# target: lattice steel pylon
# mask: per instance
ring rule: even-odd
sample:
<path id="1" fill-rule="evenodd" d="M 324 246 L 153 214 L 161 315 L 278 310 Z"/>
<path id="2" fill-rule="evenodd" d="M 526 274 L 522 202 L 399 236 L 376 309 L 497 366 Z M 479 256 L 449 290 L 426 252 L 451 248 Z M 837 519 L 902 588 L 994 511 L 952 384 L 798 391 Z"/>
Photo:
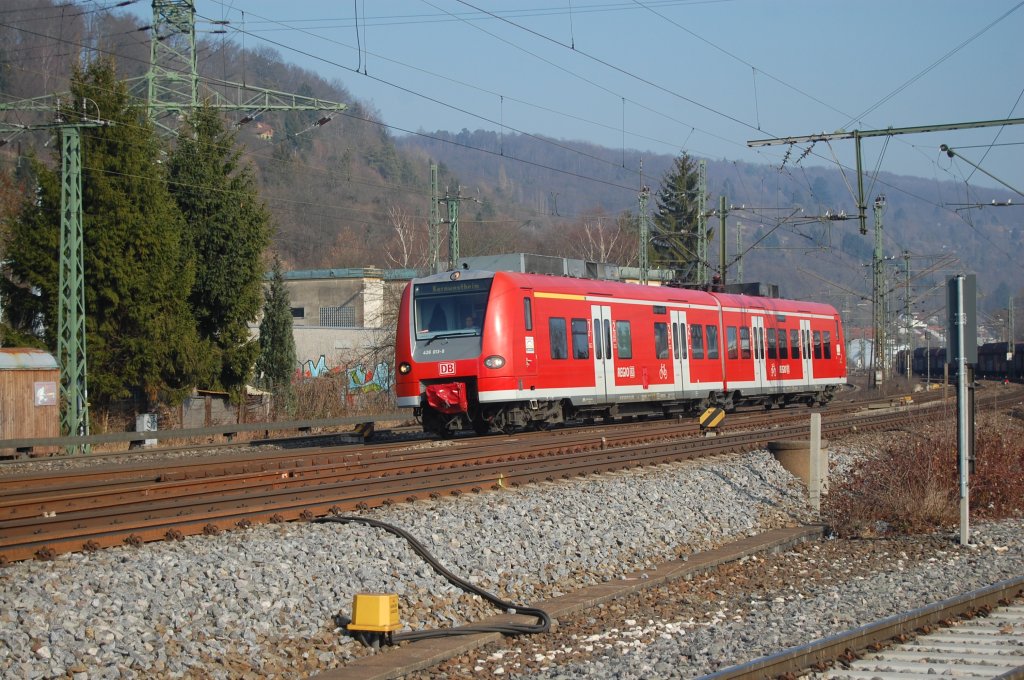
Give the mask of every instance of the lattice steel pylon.
<path id="1" fill-rule="evenodd" d="M 60 396 L 62 405 L 61 430 L 64 436 L 85 436 L 89 434 L 84 283 L 82 214 L 81 153 L 79 129 L 74 125 L 63 125 L 60 130 L 62 145 L 62 173 L 59 278 L 58 364 L 61 368 Z"/>
<path id="2" fill-rule="evenodd" d="M 18 133 L 33 129 L 60 128 L 62 136 L 62 205 L 59 280 L 58 363 L 61 372 L 62 433 L 66 435 L 88 435 L 88 405 L 84 289 L 85 279 L 83 250 L 80 128 L 106 124 L 99 121 L 88 122 L 29 125 L 0 124 L 0 131 Z M 200 97 L 196 54 L 195 9 L 192 0 L 152 0 L 153 14 L 150 69 L 142 79 L 144 87 L 138 87 L 138 79 L 127 82 L 137 94 L 144 89 L 149 118 L 166 131 L 174 132 L 178 118 L 199 105 Z M 215 109 L 247 112 L 247 121 L 266 111 L 328 111 L 311 128 L 328 123 L 334 114 L 348 109 L 346 104 L 224 81 L 205 79 L 211 85 L 209 105 Z M 69 99 L 67 92 L 15 101 L 0 102 L 0 111 L 60 112 L 60 101 Z M 222 93 L 212 89 L 214 85 L 235 94 L 237 100 L 231 101 Z M 169 124 L 159 119 L 172 117 L 174 122 Z"/>
<path id="3" fill-rule="evenodd" d="M 243 111 L 247 113 L 239 124 L 251 121 L 263 113 L 270 111 L 321 111 L 332 112 L 317 121 L 311 128 L 328 123 L 334 114 L 348 108 L 346 104 L 228 81 L 203 77 L 207 92 L 201 95 L 196 53 L 195 7 L 192 0 L 152 0 L 153 16 L 151 43 L 151 63 L 144 77 L 149 116 L 159 127 L 173 132 L 179 117 L 198 107 L 202 98 L 206 97 L 206 106 L 223 111 Z M 233 99 L 229 99 L 227 92 L 232 93 Z M 220 26 L 229 26 L 228 22 L 223 22 Z"/>
<path id="4" fill-rule="evenodd" d="M 707 191 L 707 175 L 706 160 L 701 159 L 698 164 L 697 227 L 696 251 L 697 249 L 696 284 L 703 286 L 709 282 L 708 269 Z"/>
<path id="5" fill-rule="evenodd" d="M 198 99 L 198 86 L 199 82 L 196 56 L 195 25 L 195 9 L 191 0 L 152 0 L 153 18 L 150 63 L 146 77 L 148 110 L 151 119 L 155 119 L 158 113 L 185 113 L 196 106 Z"/>

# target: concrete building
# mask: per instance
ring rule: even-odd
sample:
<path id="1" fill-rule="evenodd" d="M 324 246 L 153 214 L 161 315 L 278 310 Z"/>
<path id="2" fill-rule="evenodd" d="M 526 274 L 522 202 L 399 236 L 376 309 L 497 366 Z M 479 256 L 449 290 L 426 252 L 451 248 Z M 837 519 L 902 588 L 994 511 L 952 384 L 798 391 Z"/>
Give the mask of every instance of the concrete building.
<path id="1" fill-rule="evenodd" d="M 417 274 L 414 269 L 385 270 L 368 267 L 290 271 L 283 273 L 291 307 L 298 368 L 311 377 L 348 370 L 355 370 L 360 374 L 377 374 L 380 362 L 392 363 L 393 356 L 388 356 L 392 341 L 398 301 L 405 284 Z"/>

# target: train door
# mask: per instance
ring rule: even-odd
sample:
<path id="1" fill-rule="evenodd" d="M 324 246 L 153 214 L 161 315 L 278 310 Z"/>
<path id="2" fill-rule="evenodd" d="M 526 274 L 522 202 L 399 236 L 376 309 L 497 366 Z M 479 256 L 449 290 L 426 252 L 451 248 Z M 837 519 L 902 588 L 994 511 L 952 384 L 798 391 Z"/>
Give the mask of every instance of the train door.
<path id="1" fill-rule="evenodd" d="M 535 337 L 533 302 L 532 291 L 522 289 L 523 299 L 522 317 L 519 322 L 513 323 L 515 342 L 516 372 L 520 377 L 516 388 L 521 391 L 534 389 L 537 373 L 537 359 Z"/>
<path id="2" fill-rule="evenodd" d="M 614 384 L 614 363 L 612 355 L 611 328 L 611 306 L 599 305 L 591 305 L 591 312 L 594 353 L 595 391 L 597 397 L 601 400 L 607 400 L 609 389 L 609 384 Z"/>
<path id="3" fill-rule="evenodd" d="M 801 359 L 803 374 L 803 381 L 805 385 L 809 386 L 813 385 L 813 361 L 811 340 L 810 319 L 800 320 L 800 332 L 802 343 Z"/>
<path id="4" fill-rule="evenodd" d="M 754 369 L 754 377 L 755 391 L 761 391 L 765 388 L 766 372 L 766 364 L 764 334 L 764 316 L 755 315 L 751 317 L 751 332 L 752 354 Z"/>
<path id="5" fill-rule="evenodd" d="M 677 392 L 684 393 L 690 388 L 690 382 L 687 339 L 686 330 L 686 312 L 677 310 L 671 310 L 670 315 L 672 339 L 672 353 L 675 377 L 674 388 Z"/>

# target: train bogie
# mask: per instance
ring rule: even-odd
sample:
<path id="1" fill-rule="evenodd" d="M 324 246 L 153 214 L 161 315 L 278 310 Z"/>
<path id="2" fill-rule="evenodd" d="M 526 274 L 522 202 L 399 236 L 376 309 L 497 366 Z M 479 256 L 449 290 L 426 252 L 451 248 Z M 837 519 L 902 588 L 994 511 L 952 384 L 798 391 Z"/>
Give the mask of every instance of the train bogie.
<path id="1" fill-rule="evenodd" d="M 822 304 L 564 277 L 464 270 L 413 280 L 403 294 L 396 344 L 398 406 L 415 408 L 426 430 L 445 436 L 462 429 L 481 433 L 494 429 L 506 431 L 543 427 L 571 420 L 610 419 L 626 416 L 663 416 L 698 412 L 712 405 L 730 409 L 742 404 L 760 404 L 768 408 L 796 403 L 823 405 L 846 379 L 841 322 L 834 309 Z"/>

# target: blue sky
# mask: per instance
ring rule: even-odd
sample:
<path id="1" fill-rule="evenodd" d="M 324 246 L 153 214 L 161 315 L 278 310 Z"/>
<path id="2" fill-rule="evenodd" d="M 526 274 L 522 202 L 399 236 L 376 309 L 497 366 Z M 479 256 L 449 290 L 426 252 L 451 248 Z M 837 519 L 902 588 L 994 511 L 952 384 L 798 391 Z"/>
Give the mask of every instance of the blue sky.
<path id="1" fill-rule="evenodd" d="M 696 156 L 779 165 L 787 147 L 748 148 L 747 140 L 857 129 L 864 130 L 1024 117 L 1024 2 L 1017 0 L 862 0 L 856 3 L 825 0 L 621 0 L 524 1 L 386 0 L 349 2 L 242 0 L 196 0 L 199 31 L 211 29 L 213 20 L 229 20 L 226 36 L 251 48 L 269 45 L 289 61 L 343 84 L 356 98 L 375 107 L 385 122 L 400 131 L 479 129 L 518 131 L 667 154 L 685 150 Z M 1001 188 L 993 197 L 1023 198 L 963 161 L 950 159 L 938 149 L 944 143 L 1014 189 L 1024 192 L 1024 126 L 872 138 L 863 141 L 864 168 L 934 178 Z M 803 163 L 855 165 L 852 140 L 818 143 Z M 149 17 L 149 4 L 141 2 L 130 10 Z M 787 161 L 793 163 L 803 151 L 797 149 Z"/>

